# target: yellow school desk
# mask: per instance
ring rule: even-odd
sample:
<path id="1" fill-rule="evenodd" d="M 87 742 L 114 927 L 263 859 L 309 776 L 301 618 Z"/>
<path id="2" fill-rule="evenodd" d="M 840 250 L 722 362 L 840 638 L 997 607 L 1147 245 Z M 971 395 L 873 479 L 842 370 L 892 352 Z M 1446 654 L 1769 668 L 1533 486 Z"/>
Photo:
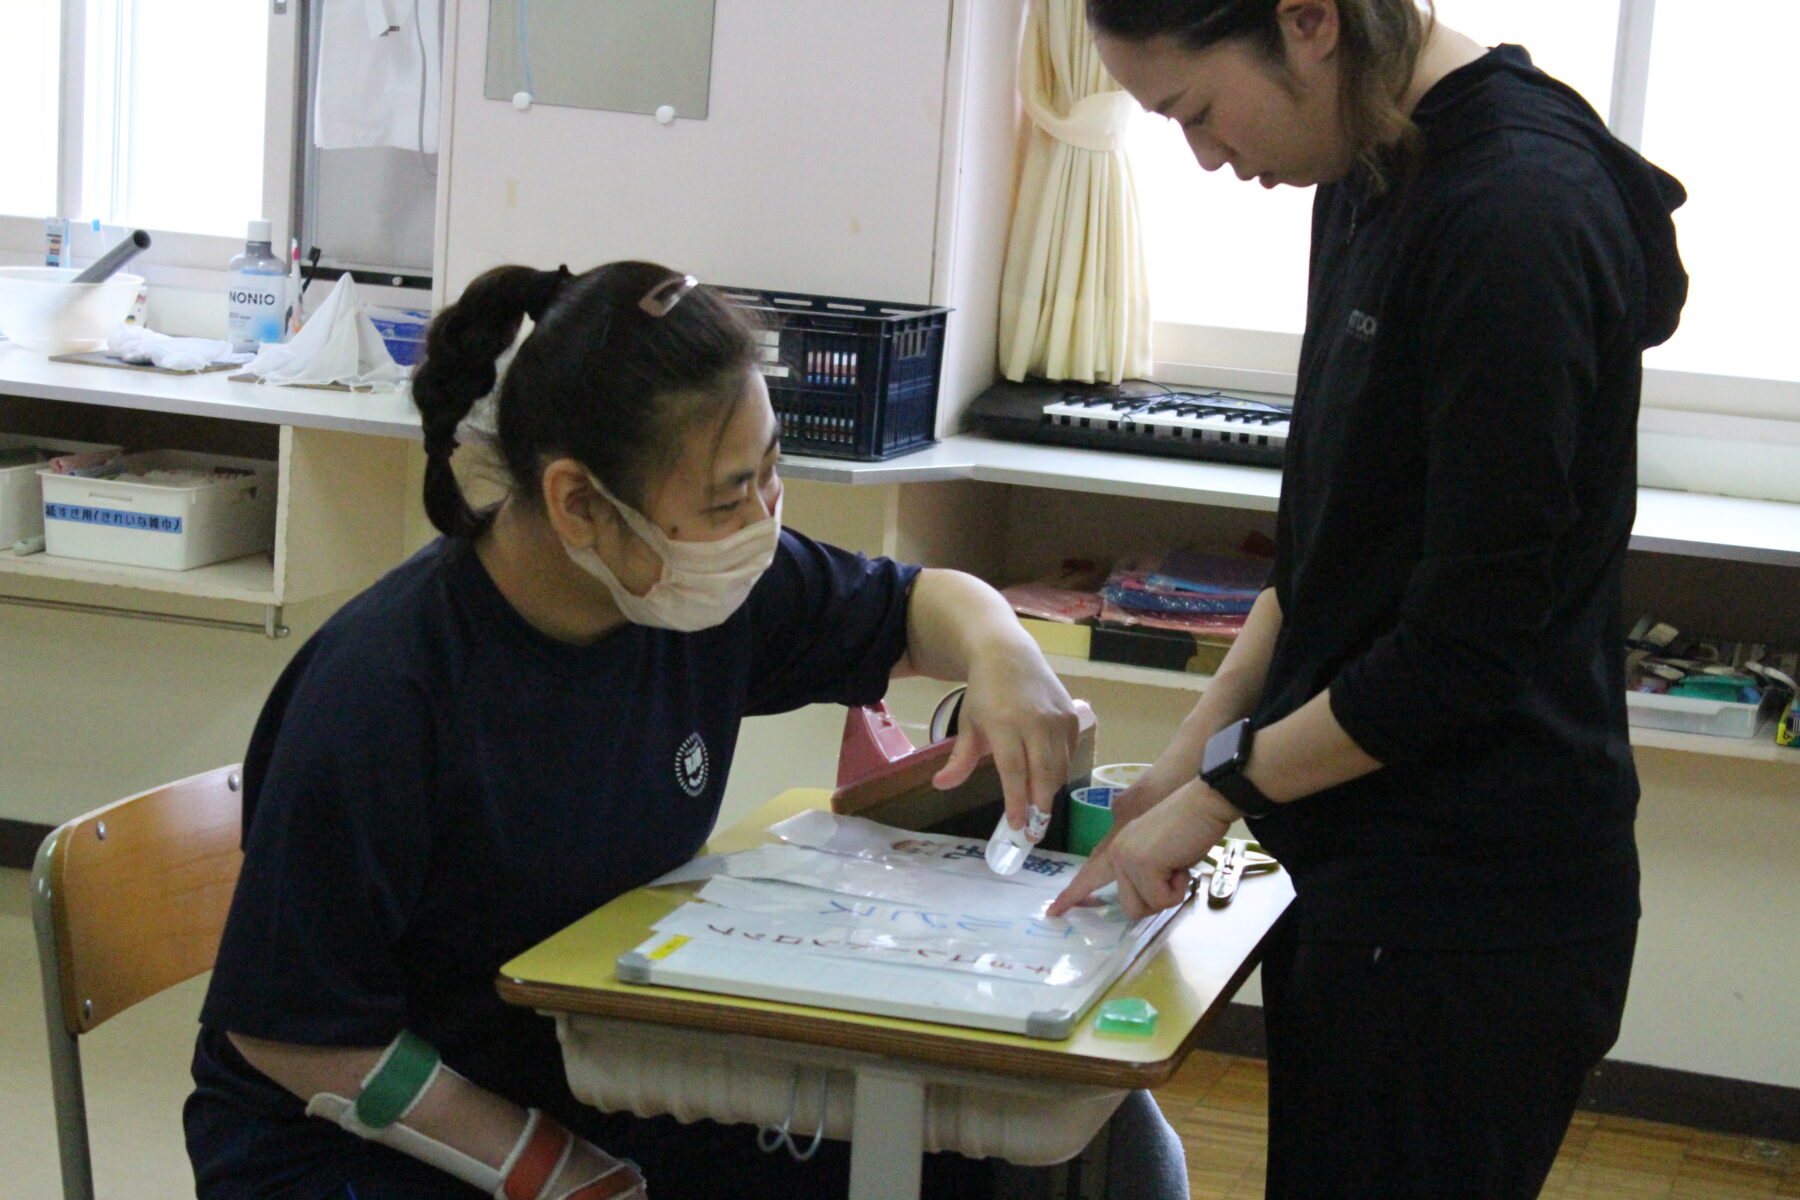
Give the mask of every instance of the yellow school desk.
<path id="1" fill-rule="evenodd" d="M 850 1200 L 916 1200 L 922 1151 L 944 1149 L 1027 1164 L 1060 1163 L 1083 1150 L 1129 1090 L 1165 1083 L 1257 962 L 1258 946 L 1293 896 L 1286 872 L 1245 877 L 1232 904 L 1216 910 L 1194 899 L 1095 1005 L 1069 1038 L 1058 1041 L 617 981 L 614 960 L 649 937 L 651 924 L 690 899 L 694 884 L 629 892 L 504 965 L 497 986 L 503 999 L 555 1017 L 571 1088 L 578 1099 L 606 1110 L 788 1127 L 793 1141 L 804 1148 L 816 1130 L 851 1141 Z M 807 807 L 828 807 L 829 791 L 804 789 L 785 792 L 712 841 L 711 852 L 731 852 L 763 843 L 767 827 Z M 1103 1034 L 1093 1028 L 1100 1002 L 1125 995 L 1147 999 L 1161 1015 L 1148 1038 Z"/>

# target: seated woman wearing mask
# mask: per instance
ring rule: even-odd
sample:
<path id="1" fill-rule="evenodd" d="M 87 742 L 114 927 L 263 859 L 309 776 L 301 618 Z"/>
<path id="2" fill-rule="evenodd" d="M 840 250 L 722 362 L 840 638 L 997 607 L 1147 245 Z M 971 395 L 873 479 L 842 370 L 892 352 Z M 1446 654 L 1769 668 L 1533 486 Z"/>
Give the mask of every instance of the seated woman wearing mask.
<path id="1" fill-rule="evenodd" d="M 201 1019 L 186 1125 L 199 1196 L 385 1200 L 486 1195 L 548 1200 L 639 1197 L 841 1196 L 847 1177 L 847 1147 L 834 1143 L 806 1165 L 758 1152 L 750 1129 L 594 1112 L 569 1094 L 551 1021 L 500 1002 L 492 984 L 500 964 L 586 913 L 693 857 L 713 829 L 741 718 L 820 702 L 871 703 L 904 671 L 969 682 L 961 741 L 942 781 L 960 779 L 991 749 L 1011 793 L 1045 805 L 1065 774 L 1077 723 L 1069 697 L 998 595 L 971 576 L 852 556 L 779 527 L 778 432 L 747 325 L 728 304 L 687 277 L 647 263 L 615 263 L 578 276 L 514 266 L 489 270 L 434 321 L 414 384 L 428 455 L 423 500 L 442 537 L 336 613 L 298 653 L 267 702 L 246 756 L 244 866 Z M 498 398 L 498 447 L 512 486 L 496 508 L 473 512 L 450 469 L 457 425 L 496 382 L 496 364 L 529 314 L 536 324 L 507 370 Z M 986 1195 L 986 1164 L 939 1154 L 926 1164 L 928 1195 Z M 1129 1109 L 1147 1142 L 1174 1139 L 1145 1096 Z"/>

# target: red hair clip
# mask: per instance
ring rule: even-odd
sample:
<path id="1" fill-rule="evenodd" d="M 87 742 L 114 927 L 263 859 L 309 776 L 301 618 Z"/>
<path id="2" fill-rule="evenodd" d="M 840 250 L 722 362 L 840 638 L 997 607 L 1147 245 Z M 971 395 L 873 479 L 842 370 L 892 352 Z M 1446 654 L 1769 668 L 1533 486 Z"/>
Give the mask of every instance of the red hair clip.
<path id="1" fill-rule="evenodd" d="M 641 309 L 652 317 L 659 318 L 666 316 L 687 293 L 698 286 L 699 282 L 694 276 L 683 274 L 673 276 L 653 288 L 638 302 Z"/>

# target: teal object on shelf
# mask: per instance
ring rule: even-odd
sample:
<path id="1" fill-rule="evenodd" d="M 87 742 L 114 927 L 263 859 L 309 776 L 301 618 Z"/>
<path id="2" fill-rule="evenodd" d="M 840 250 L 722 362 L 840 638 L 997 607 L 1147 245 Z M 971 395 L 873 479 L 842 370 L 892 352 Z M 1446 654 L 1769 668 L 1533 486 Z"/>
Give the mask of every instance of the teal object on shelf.
<path id="1" fill-rule="evenodd" d="M 1136 997 L 1124 997 L 1105 1002 L 1100 1008 L 1096 1022 L 1096 1029 L 1101 1032 L 1125 1034 L 1135 1036 L 1149 1036 L 1154 1032 L 1158 1015 L 1157 1010 L 1146 1000 Z"/>
<path id="2" fill-rule="evenodd" d="M 1754 679 L 1743 675 L 1696 675 L 1690 675 L 1676 683 L 1669 690 L 1669 695 L 1733 703 L 1759 703 L 1761 694 Z"/>

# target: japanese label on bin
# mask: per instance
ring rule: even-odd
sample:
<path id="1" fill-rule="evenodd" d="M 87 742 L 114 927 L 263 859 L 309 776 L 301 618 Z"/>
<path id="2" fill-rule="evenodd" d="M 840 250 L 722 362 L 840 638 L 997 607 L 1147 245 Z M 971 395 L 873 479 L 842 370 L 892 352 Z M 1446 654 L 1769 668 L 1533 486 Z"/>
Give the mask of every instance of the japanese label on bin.
<path id="1" fill-rule="evenodd" d="M 146 531 L 179 534 L 183 530 L 183 517 L 47 502 L 44 507 L 45 520 L 59 520 Z"/>

